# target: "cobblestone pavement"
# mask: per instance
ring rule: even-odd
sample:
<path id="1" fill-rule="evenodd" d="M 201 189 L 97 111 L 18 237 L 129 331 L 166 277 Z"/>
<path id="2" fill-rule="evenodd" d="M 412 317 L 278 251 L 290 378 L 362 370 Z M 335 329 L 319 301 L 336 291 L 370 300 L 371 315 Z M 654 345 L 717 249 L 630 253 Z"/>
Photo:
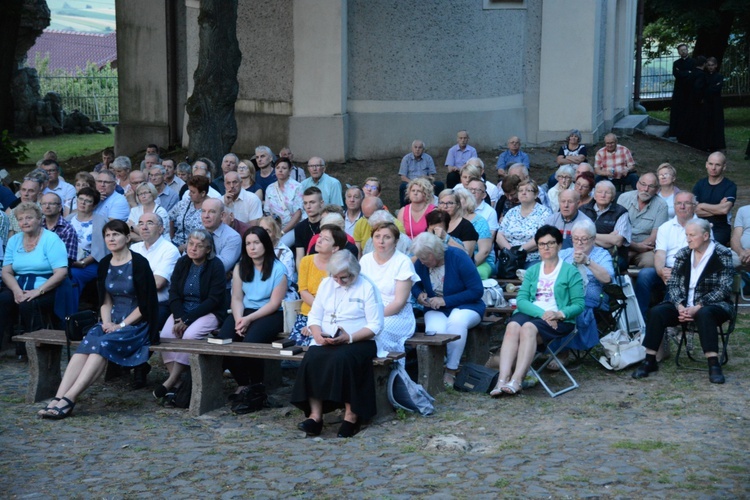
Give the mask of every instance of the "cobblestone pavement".
<path id="1" fill-rule="evenodd" d="M 494 400 L 483 395 L 449 392 L 439 396 L 436 415 L 426 418 L 407 415 L 368 427 L 349 441 L 335 438 L 340 415 L 331 415 L 321 438 L 308 439 L 295 428 L 303 414 L 290 406 L 234 417 L 227 407 L 194 420 L 185 410 L 161 408 L 147 390 L 131 391 L 126 379 L 97 383 L 81 397 L 73 416 L 63 421 L 40 420 L 34 414 L 43 405 L 24 403 L 28 369 L 7 351 L 0 358 L 0 490 L 5 498 L 65 497 L 140 498 L 149 495 L 157 497 L 317 497 L 396 498 L 585 497 L 622 498 L 645 497 L 738 498 L 750 496 L 747 358 L 733 359 L 725 370 L 728 381 L 724 386 L 711 386 L 703 373 L 675 369 L 672 361 L 665 362 L 657 375 L 643 381 L 632 381 L 629 370 L 607 374 L 589 359 L 573 370 L 582 388 L 552 400 L 541 388 L 532 388 L 518 396 Z M 149 380 L 152 386 L 166 374 L 157 358 Z M 273 394 L 278 401 L 287 401 L 289 386 Z M 233 389 L 227 380 L 227 394 Z"/>

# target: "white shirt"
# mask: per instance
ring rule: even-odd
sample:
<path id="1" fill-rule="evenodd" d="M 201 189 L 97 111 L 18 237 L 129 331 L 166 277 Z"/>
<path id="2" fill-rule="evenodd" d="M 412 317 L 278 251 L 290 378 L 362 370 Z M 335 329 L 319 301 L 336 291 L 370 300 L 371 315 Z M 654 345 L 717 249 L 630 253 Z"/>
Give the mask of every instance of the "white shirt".
<path id="1" fill-rule="evenodd" d="M 179 252 L 173 244 L 165 239 L 161 237 L 147 249 L 144 242 L 135 243 L 130 247 L 131 251 L 138 253 L 147 259 L 154 275 L 162 277 L 167 281 L 167 285 L 158 292 L 158 301 L 161 303 L 168 301 L 169 293 L 169 287 L 173 270 L 180 256 Z"/>
<path id="2" fill-rule="evenodd" d="M 44 194 L 49 193 L 54 193 L 58 195 L 61 199 L 64 207 L 70 204 L 70 200 L 76 198 L 76 191 L 74 186 L 68 183 L 61 178 L 59 178 L 57 187 L 53 189 L 48 187 L 44 190 Z"/>
<path id="3" fill-rule="evenodd" d="M 368 277 L 377 287 L 381 294 L 384 306 L 386 306 L 395 300 L 395 296 L 396 282 L 410 280 L 412 285 L 421 280 L 415 271 L 414 266 L 410 259 L 403 253 L 397 250 L 394 254 L 386 263 L 382 264 L 377 263 L 374 257 L 374 253 L 369 253 L 363 256 L 360 262 L 361 268 L 361 273 Z"/>
<path id="4" fill-rule="evenodd" d="M 687 302 L 687 307 L 691 307 L 695 305 L 693 301 L 694 301 L 695 288 L 698 281 L 715 249 L 715 243 L 711 240 L 708 246 L 700 261 L 694 266 L 693 261 L 694 251 L 691 251 L 689 255 L 691 269 Z"/>
<path id="5" fill-rule="evenodd" d="M 316 325 L 320 327 L 325 335 L 333 335 L 339 327 L 349 333 L 353 333 L 363 328 L 368 328 L 377 335 L 382 331 L 384 324 L 384 306 L 378 289 L 368 278 L 360 274 L 357 280 L 347 287 L 341 286 L 330 277 L 323 280 L 320 285 L 308 317 L 308 326 Z M 313 337 L 311 345 L 318 345 Z"/>
<path id="6" fill-rule="evenodd" d="M 496 185 L 489 181 L 485 181 L 486 191 L 487 195 L 489 195 L 491 203 L 494 206 L 501 196 L 501 192 Z"/>
<path id="7" fill-rule="evenodd" d="M 475 209 L 475 213 L 483 217 L 487 221 L 490 231 L 496 232 L 499 228 L 499 225 L 496 211 L 489 205 L 483 200 L 480 205 Z"/>
<path id="8" fill-rule="evenodd" d="M 658 229 L 655 244 L 655 251 L 661 250 L 665 252 L 666 256 L 665 261 L 665 267 L 670 268 L 674 266 L 675 257 L 679 250 L 687 246 L 687 241 L 685 229 L 678 221 L 676 216 L 662 224 Z M 696 219 L 697 215 L 692 218 Z"/>
<path id="9" fill-rule="evenodd" d="M 559 275 L 563 263 L 563 259 L 559 259 L 558 263 L 552 272 L 547 275 L 544 271 L 544 262 L 540 264 L 539 274 L 537 286 L 536 296 L 533 304 L 541 308 L 545 311 L 559 311 L 554 295 L 554 286 Z"/>
<path id="10" fill-rule="evenodd" d="M 223 203 L 223 195 L 222 195 L 217 191 L 210 186 L 209 186 L 208 190 L 207 197 L 222 200 Z M 189 190 L 190 189 L 186 190 L 181 199 L 186 201 L 189 197 Z"/>
<path id="11" fill-rule="evenodd" d="M 226 210 L 233 213 L 236 219 L 245 223 L 259 219 L 263 216 L 262 203 L 257 195 L 244 189 L 241 188 L 237 199 L 231 204 L 225 203 Z"/>

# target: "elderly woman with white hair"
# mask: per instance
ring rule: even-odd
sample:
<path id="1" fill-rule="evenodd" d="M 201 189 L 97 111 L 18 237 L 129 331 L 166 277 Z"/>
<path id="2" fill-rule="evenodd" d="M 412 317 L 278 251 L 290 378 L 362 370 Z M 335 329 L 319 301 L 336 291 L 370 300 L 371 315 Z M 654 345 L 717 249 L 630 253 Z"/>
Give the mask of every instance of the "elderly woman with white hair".
<path id="1" fill-rule="evenodd" d="M 734 272 L 731 251 L 719 243 L 714 242 L 711 238 L 711 226 L 707 220 L 695 218 L 686 223 L 685 229 L 688 245 L 677 253 L 670 277 L 668 281 L 665 301 L 649 310 L 645 337 L 642 344 L 646 349 L 646 359 L 632 374 L 633 378 L 644 378 L 657 371 L 656 353 L 661 343 L 667 328 L 690 322 L 695 323 L 700 339 L 700 343 L 708 363 L 709 382 L 722 385 L 725 381 L 718 355 L 719 348 L 717 326 L 730 319 L 733 312 L 732 291 Z"/>
<path id="2" fill-rule="evenodd" d="M 346 438 L 351 437 L 359 431 L 362 422 L 369 420 L 376 415 L 376 399 L 372 360 L 377 354 L 376 337 L 384 327 L 384 308 L 379 291 L 371 281 L 360 274 L 360 265 L 350 252 L 337 252 L 330 258 L 327 268 L 330 277 L 322 280 L 308 317 L 308 325 L 313 336 L 313 340 L 301 363 L 292 392 L 291 403 L 304 411 L 307 418 L 297 426 L 309 436 L 319 436 L 323 427 L 323 414 L 343 406 L 345 410 L 344 419 L 338 431 L 338 437 Z"/>
<path id="3" fill-rule="evenodd" d="M 559 202 L 558 197 L 561 192 L 568 189 L 573 189 L 573 179 L 575 175 L 575 171 L 573 167 L 568 165 L 564 165 L 559 167 L 555 175 L 557 182 L 547 193 L 552 213 L 555 213 L 559 211 Z"/>
<path id="4" fill-rule="evenodd" d="M 576 319 L 576 326 L 578 330 L 578 337 L 569 344 L 569 349 L 588 350 L 599 342 L 599 337 L 594 313 L 594 309 L 609 310 L 609 300 L 603 289 L 605 284 L 611 283 L 615 276 L 611 255 L 605 250 L 595 245 L 596 233 L 596 227 L 592 221 L 585 217 L 572 225 L 571 236 L 573 247 L 561 250 L 558 255 L 561 260 L 577 267 L 583 280 L 585 306 L 583 311 Z M 553 361 L 548 367 L 554 370 L 556 366 Z"/>
<path id="5" fill-rule="evenodd" d="M 417 258 L 415 269 L 420 279 L 412 288 L 412 295 L 425 309 L 425 330 L 459 335 L 461 339 L 448 343 L 447 352 L 446 371 L 444 375 L 444 384 L 452 386 L 466 342 L 469 329 L 477 325 L 483 316 L 486 308 L 482 298 L 484 290 L 481 279 L 471 258 L 463 251 L 450 246 L 446 247 L 440 237 L 428 232 L 419 235 L 413 242 L 412 251 Z"/>

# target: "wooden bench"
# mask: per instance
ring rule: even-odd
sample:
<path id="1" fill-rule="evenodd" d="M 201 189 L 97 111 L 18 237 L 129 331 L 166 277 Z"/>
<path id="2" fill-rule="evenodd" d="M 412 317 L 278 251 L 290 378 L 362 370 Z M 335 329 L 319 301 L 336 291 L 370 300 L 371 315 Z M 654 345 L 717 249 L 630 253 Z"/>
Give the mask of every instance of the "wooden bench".
<path id="1" fill-rule="evenodd" d="M 422 332 L 416 332 L 413 336 L 405 341 L 406 346 L 415 347 L 417 353 L 418 371 L 418 382 L 432 395 L 436 394 L 444 390 L 443 379 L 443 367 L 447 349 L 447 343 L 460 339 L 460 336 L 452 334 L 438 334 L 431 336 L 427 336 Z M 281 339 L 289 337 L 289 333 L 282 332 L 277 335 Z"/>
<path id="2" fill-rule="evenodd" d="M 469 330 L 463 354 L 465 361 L 477 364 L 484 364 L 487 359 L 490 347 L 490 341 L 494 328 L 502 324 L 508 314 L 506 311 L 513 311 L 509 308 L 494 308 L 495 316 L 486 314 L 480 323 Z M 417 318 L 417 326 L 423 330 L 425 325 L 424 318 Z M 447 333 L 449 336 L 454 334 Z M 458 335 L 453 336 L 458 337 Z"/>
<path id="3" fill-rule="evenodd" d="M 233 343 L 225 345 L 210 344 L 203 340 L 161 339 L 161 343 L 150 347 L 151 352 L 178 352 L 190 354 L 190 365 L 193 384 L 189 414 L 195 417 L 224 406 L 226 402 L 223 385 L 223 356 L 234 356 L 276 361 L 285 360 L 301 361 L 305 353 L 292 356 L 281 355 L 279 349 L 274 348 L 269 344 L 245 343 Z M 25 342 L 29 363 L 29 381 L 26 397 L 28 404 L 53 397 L 61 381 L 61 359 L 62 347 L 67 344 L 64 332 L 60 330 L 40 330 L 13 337 L 14 341 Z M 390 365 L 393 361 L 404 357 L 404 353 L 391 353 L 387 358 L 377 358 L 373 360 L 378 413 L 375 419 L 380 419 L 392 413 L 393 409 L 387 397 L 387 384 L 390 372 Z M 80 342 L 72 342 L 71 345 L 77 346 Z"/>

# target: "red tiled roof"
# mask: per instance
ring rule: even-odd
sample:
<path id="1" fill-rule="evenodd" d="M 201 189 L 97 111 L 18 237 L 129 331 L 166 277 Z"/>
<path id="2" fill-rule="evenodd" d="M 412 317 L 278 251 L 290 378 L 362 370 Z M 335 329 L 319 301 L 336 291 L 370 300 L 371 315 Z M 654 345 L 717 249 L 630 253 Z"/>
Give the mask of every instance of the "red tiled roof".
<path id="1" fill-rule="evenodd" d="M 35 59 L 38 52 L 42 58 L 49 54 L 49 69 L 53 71 L 62 69 L 73 74 L 77 68 L 84 69 L 89 61 L 102 68 L 108 62 L 115 66 L 117 59 L 116 34 L 114 32 L 106 34 L 81 32 L 73 32 L 53 30 L 44 30 L 27 54 L 27 64 L 35 68 Z"/>

